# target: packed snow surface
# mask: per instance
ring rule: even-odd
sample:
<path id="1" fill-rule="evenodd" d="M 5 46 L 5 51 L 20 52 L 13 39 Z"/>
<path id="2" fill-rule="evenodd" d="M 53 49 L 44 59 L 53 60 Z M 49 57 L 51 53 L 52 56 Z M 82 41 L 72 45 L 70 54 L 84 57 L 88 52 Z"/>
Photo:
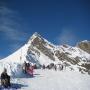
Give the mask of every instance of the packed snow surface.
<path id="1" fill-rule="evenodd" d="M 59 71 L 49 70 L 45 69 L 47 70 L 37 69 L 39 70 L 35 70 L 34 73 L 34 77 L 30 78 L 27 76 L 23 78 L 17 78 L 11 79 L 11 82 L 17 84 L 18 86 L 17 90 L 90 90 L 90 76 L 86 74 L 82 74 L 78 72 L 74 71 L 66 70 L 68 71 Z M 10 89 L 13 90 L 15 89 Z"/>

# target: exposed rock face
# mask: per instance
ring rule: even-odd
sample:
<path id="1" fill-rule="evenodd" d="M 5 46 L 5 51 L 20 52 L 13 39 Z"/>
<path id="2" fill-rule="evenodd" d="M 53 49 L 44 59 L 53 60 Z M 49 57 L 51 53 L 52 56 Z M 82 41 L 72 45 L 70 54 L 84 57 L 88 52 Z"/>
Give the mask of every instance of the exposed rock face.
<path id="1" fill-rule="evenodd" d="M 31 44 L 32 44 L 32 46 L 36 47 L 38 49 L 44 54 L 50 58 L 50 59 L 55 61 L 54 54 L 47 46 L 52 47 L 52 48 L 54 47 L 46 42 L 45 41 L 42 37 L 38 36 L 40 37 L 37 37 L 33 40 Z"/>
<path id="2" fill-rule="evenodd" d="M 72 58 L 71 59 L 68 55 L 68 53 L 62 53 L 64 52 L 60 53 L 60 51 L 56 51 L 55 55 L 59 58 L 58 59 L 63 61 L 64 60 L 69 62 L 74 65 L 79 63 L 80 61 L 78 57 Z"/>
<path id="3" fill-rule="evenodd" d="M 90 54 L 90 41 L 84 40 L 86 41 L 83 41 L 79 43 L 78 44 L 77 46 L 81 49 L 85 51 Z"/>
<path id="4" fill-rule="evenodd" d="M 36 33 L 30 38 L 29 43 L 30 41 L 30 46 L 28 47 L 27 56 L 31 54 L 33 51 L 34 53 L 32 54 L 36 55 L 37 53 L 38 57 L 40 56 L 40 52 L 47 56 L 50 60 L 55 61 L 58 59 L 60 62 L 64 62 L 68 65 L 66 66 L 77 65 L 80 72 L 85 71 L 83 72 L 88 72 L 90 69 L 90 67 L 87 68 L 87 60 L 88 60 L 86 56 L 82 56 L 84 55 L 83 52 L 86 51 L 85 54 L 86 52 L 90 53 L 90 42 L 85 42 L 87 41 L 81 42 L 77 45 L 79 47 L 74 47 L 67 45 L 62 45 L 59 47 L 60 46 L 56 46 L 52 44 L 42 37 L 37 33 Z M 82 62 L 82 63 L 80 66 L 79 63 L 80 63 Z M 72 66 L 71 68 L 73 69 Z M 84 64 L 85 62 L 85 66 Z"/>
<path id="5" fill-rule="evenodd" d="M 65 60 L 69 62 L 74 65 L 78 63 L 80 62 L 78 61 L 80 61 L 78 57 L 74 58 L 70 58 L 68 55 L 70 54 L 67 52 L 61 52 L 60 50 L 56 50 L 55 47 L 56 46 L 54 46 L 47 41 L 38 34 L 37 33 L 33 34 L 35 35 L 31 43 L 31 45 L 28 50 L 29 53 L 31 50 L 32 50 L 38 53 L 40 52 L 33 48 L 35 47 L 39 50 L 44 54 L 50 58 L 51 60 L 55 61 L 55 57 L 56 57 L 61 61 L 65 61 Z M 61 45 L 65 48 L 68 48 L 68 46 L 66 45 Z M 63 49 L 63 48 L 62 47 L 62 49 Z"/>

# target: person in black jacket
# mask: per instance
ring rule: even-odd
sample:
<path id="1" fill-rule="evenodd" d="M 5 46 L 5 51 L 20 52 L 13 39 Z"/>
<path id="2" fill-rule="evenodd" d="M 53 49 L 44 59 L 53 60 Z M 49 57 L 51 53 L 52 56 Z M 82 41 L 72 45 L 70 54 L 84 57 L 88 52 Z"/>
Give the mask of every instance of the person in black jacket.
<path id="1" fill-rule="evenodd" d="M 11 86 L 10 81 L 10 77 L 7 73 L 7 69 L 3 69 L 5 70 L 1 73 L 1 85 L 6 88 L 10 86 Z"/>
<path id="2" fill-rule="evenodd" d="M 25 60 L 22 66 L 23 73 L 25 73 L 26 75 L 27 64 Z"/>
<path id="3" fill-rule="evenodd" d="M 43 64 L 42 68 L 45 69 L 45 65 Z"/>

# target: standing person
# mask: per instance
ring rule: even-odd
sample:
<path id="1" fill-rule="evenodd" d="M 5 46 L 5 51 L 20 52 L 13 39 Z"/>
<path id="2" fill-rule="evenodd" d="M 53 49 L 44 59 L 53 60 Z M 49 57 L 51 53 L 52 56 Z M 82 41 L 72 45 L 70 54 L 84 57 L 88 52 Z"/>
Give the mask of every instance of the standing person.
<path id="1" fill-rule="evenodd" d="M 7 88 L 11 86 L 10 81 L 10 77 L 7 73 L 7 69 L 5 67 L 4 70 L 1 74 L 1 85 L 6 88 Z"/>
<path id="2" fill-rule="evenodd" d="M 26 74 L 27 64 L 25 60 L 22 67 L 24 73 Z"/>
<path id="3" fill-rule="evenodd" d="M 59 69 L 61 72 L 62 68 L 62 65 L 61 64 L 57 64 L 59 65 Z"/>
<path id="4" fill-rule="evenodd" d="M 32 66 L 35 68 L 33 69 L 37 69 L 38 68 L 36 64 Z"/>
<path id="5" fill-rule="evenodd" d="M 28 68 L 31 67 L 30 63 L 27 63 L 26 65 L 26 69 L 30 69 Z"/>
<path id="6" fill-rule="evenodd" d="M 62 66 L 64 65 L 61 65 L 61 69 L 62 71 L 64 67 Z"/>
<path id="7" fill-rule="evenodd" d="M 57 70 L 57 66 L 55 64 L 54 66 L 55 72 Z"/>
<path id="8" fill-rule="evenodd" d="M 43 64 L 42 68 L 45 69 L 45 65 Z"/>
<path id="9" fill-rule="evenodd" d="M 61 69 L 60 64 L 58 64 L 58 67 L 60 71 Z"/>
<path id="10" fill-rule="evenodd" d="M 27 68 L 27 73 L 31 76 L 33 77 L 33 74 L 34 66 L 31 66 Z"/>

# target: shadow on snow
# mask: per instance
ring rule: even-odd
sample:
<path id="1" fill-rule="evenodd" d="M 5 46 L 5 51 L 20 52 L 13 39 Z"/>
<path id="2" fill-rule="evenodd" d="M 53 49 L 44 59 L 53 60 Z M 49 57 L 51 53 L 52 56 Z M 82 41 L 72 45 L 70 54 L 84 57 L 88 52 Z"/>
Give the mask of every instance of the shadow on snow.
<path id="1" fill-rule="evenodd" d="M 0 90 L 14 90 L 21 89 L 23 87 L 27 87 L 29 86 L 20 84 L 14 83 L 12 83 L 10 88 L 4 88 L 0 86 Z"/>

